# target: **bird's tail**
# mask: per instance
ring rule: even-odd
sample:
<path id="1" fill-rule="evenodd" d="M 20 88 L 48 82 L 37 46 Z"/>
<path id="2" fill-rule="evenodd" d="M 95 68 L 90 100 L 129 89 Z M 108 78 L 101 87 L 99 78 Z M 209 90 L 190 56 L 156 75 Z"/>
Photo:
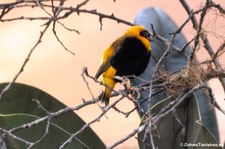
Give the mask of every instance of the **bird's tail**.
<path id="1" fill-rule="evenodd" d="M 100 96 L 101 101 L 106 104 L 104 105 L 107 106 L 109 105 L 109 101 L 111 94 L 113 87 L 114 89 L 115 84 L 115 80 L 110 78 L 104 78 L 103 81 L 106 86 L 105 89 L 104 93 L 103 91 L 102 94 Z"/>
<path id="2" fill-rule="evenodd" d="M 106 96 L 106 91 L 105 91 L 101 93 L 100 96 L 101 102 L 105 103 L 105 106 L 108 106 L 109 104 L 109 100 L 110 96 L 109 98 L 107 94 Z"/>

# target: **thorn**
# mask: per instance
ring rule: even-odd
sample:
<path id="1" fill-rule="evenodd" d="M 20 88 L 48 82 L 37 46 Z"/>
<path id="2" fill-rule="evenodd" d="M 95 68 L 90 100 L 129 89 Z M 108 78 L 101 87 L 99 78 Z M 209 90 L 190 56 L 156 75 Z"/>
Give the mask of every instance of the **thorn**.
<path id="1" fill-rule="evenodd" d="M 87 67 L 83 67 L 82 74 L 86 74 L 84 75 L 89 76 L 88 72 Z"/>
<path id="2" fill-rule="evenodd" d="M 86 101 L 83 97 L 82 100 L 84 104 Z"/>

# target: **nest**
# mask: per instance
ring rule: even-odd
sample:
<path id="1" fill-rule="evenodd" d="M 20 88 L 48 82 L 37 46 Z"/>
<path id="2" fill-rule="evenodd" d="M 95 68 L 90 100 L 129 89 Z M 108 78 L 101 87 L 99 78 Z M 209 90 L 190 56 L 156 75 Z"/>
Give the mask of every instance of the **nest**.
<path id="1" fill-rule="evenodd" d="M 180 94 L 188 91 L 197 85 L 202 82 L 205 82 L 209 80 L 211 76 L 214 76 L 215 70 L 212 66 L 212 64 L 207 64 L 189 63 L 185 68 L 179 71 L 171 73 L 169 73 L 164 70 L 160 69 L 157 71 L 158 81 L 161 82 L 159 86 L 163 87 L 167 91 L 172 95 L 176 97 Z"/>

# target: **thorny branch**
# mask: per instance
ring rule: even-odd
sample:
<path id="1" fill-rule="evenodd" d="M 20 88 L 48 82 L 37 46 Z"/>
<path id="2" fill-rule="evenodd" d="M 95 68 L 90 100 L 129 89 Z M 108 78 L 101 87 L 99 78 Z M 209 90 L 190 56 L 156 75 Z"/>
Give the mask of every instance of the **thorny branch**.
<path id="1" fill-rule="evenodd" d="M 166 39 L 161 36 L 154 30 L 154 26 L 152 24 L 152 35 L 154 39 L 159 41 L 167 46 L 167 48 L 162 56 L 156 61 L 151 81 L 146 81 L 141 78 L 134 76 L 143 82 L 137 86 L 130 86 L 138 95 L 140 91 L 148 91 L 149 95 L 144 101 L 148 101 L 149 109 L 146 113 L 145 119 L 140 126 L 108 147 L 108 149 L 114 148 L 137 134 L 137 133 L 144 132 L 144 139 L 136 138 L 140 141 L 153 148 L 158 148 L 155 145 L 152 132 L 159 121 L 164 117 L 171 113 L 175 116 L 177 122 L 185 129 L 176 112 L 176 108 L 196 91 L 204 88 L 208 91 L 207 94 L 210 98 L 211 104 L 224 113 L 224 111 L 216 101 L 213 95 L 213 91 L 207 84 L 208 81 L 213 78 L 218 78 L 225 91 L 225 72 L 218 59 L 225 54 L 225 42 L 222 43 L 217 50 L 211 44 L 204 29 L 205 19 L 207 15 L 213 8 L 215 9 L 224 16 L 225 14 L 225 9 L 221 5 L 216 3 L 211 0 L 206 0 L 205 4 L 200 8 L 193 11 L 185 0 L 180 0 L 180 2 L 186 11 L 188 15 L 181 26 L 175 31 L 171 31 L 171 39 Z M 101 12 L 95 9 L 86 9 L 85 6 L 91 0 L 85 0 L 75 6 L 69 6 L 64 5 L 68 0 L 20 0 L 13 2 L 0 4 L 0 22 L 4 23 L 5 22 L 28 20 L 33 21 L 44 21 L 43 29 L 41 31 L 38 40 L 30 50 L 21 67 L 18 72 L 12 80 L 0 93 L 0 101 L 13 84 L 24 70 L 32 55 L 35 49 L 40 45 L 44 35 L 50 27 L 54 36 L 61 46 L 68 52 L 74 55 L 75 53 L 67 48 L 57 33 L 57 25 L 61 25 L 65 30 L 74 32 L 80 35 L 80 31 L 76 29 L 71 29 L 61 22 L 74 14 L 80 15 L 82 13 L 98 16 L 101 30 L 103 26 L 103 19 L 108 19 L 128 25 L 132 25 L 134 24 L 113 15 L 113 13 L 109 15 Z M 127 92 L 126 87 L 122 90 L 113 90 L 113 96 L 117 96 L 120 95 L 121 97 L 107 107 L 101 108 L 99 105 L 99 99 L 96 99 L 88 83 L 87 77 L 96 83 L 103 85 L 100 81 L 89 75 L 85 67 L 82 76 L 89 92 L 93 99 L 89 100 L 83 100 L 82 104 L 72 107 L 68 107 L 55 112 L 49 112 L 46 108 L 42 106 L 38 99 L 34 99 L 40 109 L 46 113 L 46 116 L 39 118 L 36 120 L 8 130 L 1 128 L 0 130 L 4 137 L 9 136 L 27 145 L 27 148 L 31 148 L 42 142 L 49 132 L 49 128 L 53 119 L 72 111 L 75 111 L 93 104 L 97 104 L 103 112 L 89 122 L 88 122 L 78 131 L 70 135 L 70 136 L 59 148 L 63 148 L 74 140 L 77 140 L 77 136 L 82 133 L 86 128 L 99 121 L 109 111 L 113 109 L 127 118 L 135 109 L 143 110 L 140 108 L 143 103 L 137 104 L 136 99 L 132 92 Z M 191 53 L 188 58 L 188 64 L 183 69 L 170 73 L 162 70 L 161 63 L 169 53 L 174 50 L 182 52 L 193 43 L 194 44 L 191 49 Z M 46 121 L 45 132 L 37 141 L 33 142 L 28 141 L 15 135 L 16 132 L 38 125 Z M 172 95 L 167 98 L 176 98 L 165 106 L 154 116 L 151 112 L 151 108 L 152 106 L 151 99 L 154 95 L 166 90 Z M 193 27 L 196 31 L 196 35 L 181 48 L 176 47 L 174 44 L 175 37 L 186 27 L 189 22 L 193 23 Z M 21 9 L 23 8 L 40 9 L 46 14 L 43 16 L 26 16 L 8 17 L 8 14 L 16 9 Z M 205 50 L 211 55 L 211 60 L 206 60 L 202 63 L 197 62 L 195 58 L 196 52 L 199 49 L 201 40 L 203 42 Z M 124 112 L 115 106 L 124 98 L 128 98 L 136 106 L 127 112 Z M 147 141 L 148 136 L 150 136 L 150 142 Z M 122 82 L 127 85 L 123 78 Z M 174 92 L 174 88 L 176 88 L 176 92 Z M 199 14 L 199 21 L 197 18 Z"/>
<path id="2" fill-rule="evenodd" d="M 198 22 L 195 17 L 193 15 L 191 20 L 195 30 L 197 30 L 197 32 L 201 32 L 201 38 L 204 44 L 204 47 L 207 51 L 211 57 L 215 65 L 217 70 L 219 71 L 223 70 L 221 65 L 218 60 L 213 58 L 215 54 L 215 53 L 206 34 L 202 28 L 202 24 L 204 19 L 205 14 L 207 10 L 208 9 L 212 9 L 212 7 L 214 7 L 218 9 L 219 11 L 220 12 L 224 14 L 224 11 L 225 9 L 220 6 L 219 4 L 215 4 L 212 0 L 207 0 L 206 3 L 205 7 L 205 11 L 202 12 L 201 17 L 199 23 Z M 185 0 L 180 0 L 181 3 L 188 14 L 189 16 L 191 12 L 190 9 L 190 8 Z M 225 92 L 225 79 L 222 77 L 218 77 L 224 89 Z M 197 43 L 199 39 L 196 38 L 195 41 Z M 199 25 L 200 23 L 200 27 Z"/>

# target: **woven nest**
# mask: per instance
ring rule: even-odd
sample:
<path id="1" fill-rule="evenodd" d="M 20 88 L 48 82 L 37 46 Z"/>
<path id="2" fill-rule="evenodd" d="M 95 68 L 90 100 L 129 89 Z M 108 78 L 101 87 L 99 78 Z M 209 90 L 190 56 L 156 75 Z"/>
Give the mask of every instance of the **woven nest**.
<path id="1" fill-rule="evenodd" d="M 186 92 L 194 87 L 201 82 L 204 82 L 209 80 L 210 78 L 208 77 L 212 75 L 209 73 L 211 73 L 215 72 L 215 68 L 214 70 L 211 64 L 208 64 L 202 65 L 195 63 L 191 63 L 186 67 L 178 72 L 173 73 L 169 73 L 164 70 L 160 69 L 158 70 L 157 74 L 159 82 L 162 82 L 164 88 L 172 95 L 176 97 L 180 94 Z"/>

